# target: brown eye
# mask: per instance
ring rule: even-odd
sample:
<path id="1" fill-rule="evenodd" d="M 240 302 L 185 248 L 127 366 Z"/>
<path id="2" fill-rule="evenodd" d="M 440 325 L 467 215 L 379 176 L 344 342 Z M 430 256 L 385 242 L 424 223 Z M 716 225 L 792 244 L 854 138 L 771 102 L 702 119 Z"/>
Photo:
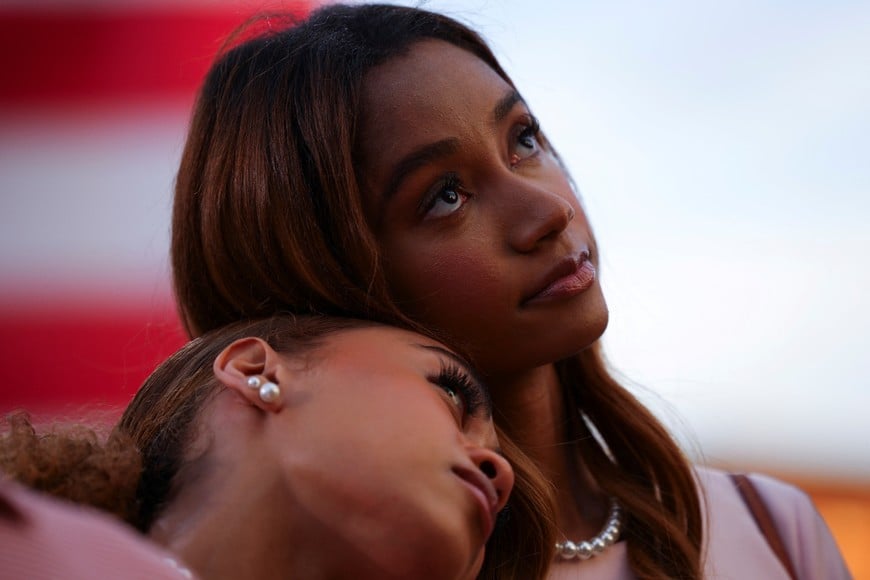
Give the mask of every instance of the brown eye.
<path id="1" fill-rule="evenodd" d="M 518 140 L 519 145 L 531 151 L 537 149 L 537 143 L 536 136 L 532 134 L 528 134 L 524 131 Z"/>
<path id="2" fill-rule="evenodd" d="M 462 397 L 455 391 L 449 388 L 444 388 L 445 392 L 447 396 L 460 411 L 464 410 L 464 403 Z"/>
<path id="3" fill-rule="evenodd" d="M 426 203 L 424 205 L 424 214 L 427 219 L 437 218 L 449 216 L 460 209 L 469 198 L 469 194 L 463 191 L 458 179 L 454 174 L 450 174 L 442 182 L 438 184 Z"/>
<path id="4" fill-rule="evenodd" d="M 441 200 L 446 204 L 452 205 L 458 203 L 460 198 L 459 194 L 453 189 L 446 189 L 441 191 L 439 196 Z"/>
<path id="5" fill-rule="evenodd" d="M 519 136 L 517 140 L 517 153 L 523 158 L 528 157 L 538 150 L 539 146 L 537 138 L 537 134 L 531 127 L 527 127 Z"/>
<path id="6" fill-rule="evenodd" d="M 541 148 L 539 139 L 540 131 L 540 126 L 536 120 L 532 119 L 530 123 L 522 127 L 516 136 L 510 159 L 511 166 L 515 166 L 523 160 L 534 156 Z"/>

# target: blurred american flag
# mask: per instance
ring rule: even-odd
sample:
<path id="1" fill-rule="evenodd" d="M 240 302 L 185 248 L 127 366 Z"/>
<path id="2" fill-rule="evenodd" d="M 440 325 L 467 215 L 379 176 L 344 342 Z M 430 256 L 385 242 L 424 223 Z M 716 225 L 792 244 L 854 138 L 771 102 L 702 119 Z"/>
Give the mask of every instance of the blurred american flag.
<path id="1" fill-rule="evenodd" d="M 171 297 L 168 251 L 172 187 L 195 92 L 223 39 L 256 12 L 281 10 L 302 14 L 309 8 L 305 2 L 259 5 L 248 2 L 110 3 L 93 0 L 78 2 L 0 4 L 0 52 L 4 61 L 0 84 L 0 328 L 0 362 L 4 375 L 0 392 L 0 413 L 23 407 L 38 415 L 76 414 L 81 406 L 122 407 L 154 365 L 184 342 Z"/>

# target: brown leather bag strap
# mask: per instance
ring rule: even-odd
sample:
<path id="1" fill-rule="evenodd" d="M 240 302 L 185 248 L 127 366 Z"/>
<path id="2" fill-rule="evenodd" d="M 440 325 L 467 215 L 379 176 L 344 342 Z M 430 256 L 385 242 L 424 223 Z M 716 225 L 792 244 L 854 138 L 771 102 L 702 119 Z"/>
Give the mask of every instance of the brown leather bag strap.
<path id="1" fill-rule="evenodd" d="M 730 477 L 735 487 L 738 491 L 761 532 L 765 538 L 771 549 L 784 567 L 792 580 L 798 579 L 795 569 L 767 507 L 751 480 L 746 475 L 731 473 Z"/>

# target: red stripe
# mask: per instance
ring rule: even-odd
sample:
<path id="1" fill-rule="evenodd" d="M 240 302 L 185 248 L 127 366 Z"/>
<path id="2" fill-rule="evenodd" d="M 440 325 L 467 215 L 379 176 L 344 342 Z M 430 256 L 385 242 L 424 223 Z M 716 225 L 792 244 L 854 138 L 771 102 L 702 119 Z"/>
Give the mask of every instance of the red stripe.
<path id="1" fill-rule="evenodd" d="M 39 414 L 52 414 L 102 406 L 121 407 L 126 405 L 138 387 L 156 365 L 183 344 L 185 339 L 173 307 L 167 306 L 155 311 L 92 309 L 72 310 L 58 306 L 46 309 L 10 311 L 6 305 L 6 312 L 0 312 L 0 366 L 3 370 L 2 385 L 0 389 L 0 415 L 20 407 Z"/>
<path id="2" fill-rule="evenodd" d="M 132 7 L 120 11 L 94 7 L 47 10 L 20 8 L 0 9 L 0 52 L 4 59 L 2 80 L 0 84 L 0 106 L 35 106 L 101 102 L 115 100 L 139 100 L 189 98 L 194 94 L 214 56 L 226 37 L 252 15 L 252 8 L 246 3 L 237 5 L 173 7 Z M 304 2 L 283 5 L 286 10 L 303 15 L 309 6 Z"/>

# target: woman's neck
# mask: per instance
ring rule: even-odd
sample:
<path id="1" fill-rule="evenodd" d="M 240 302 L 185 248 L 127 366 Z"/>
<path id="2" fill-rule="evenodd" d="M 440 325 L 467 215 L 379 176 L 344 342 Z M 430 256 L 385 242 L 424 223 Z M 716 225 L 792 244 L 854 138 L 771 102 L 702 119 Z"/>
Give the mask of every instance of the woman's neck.
<path id="1" fill-rule="evenodd" d="M 237 457 L 235 462 L 215 471 L 223 475 L 187 489 L 183 495 L 174 499 L 165 513 L 158 518 L 150 532 L 151 537 L 177 555 L 179 565 L 189 568 L 201 580 L 234 580 L 240 578 L 255 578 L 262 580 L 357 578 L 371 579 L 385 577 L 380 563 L 368 558 L 362 546 L 348 543 L 347 538 L 337 534 L 344 522 L 321 518 L 323 514 L 303 503 L 281 474 L 267 471 L 276 464 L 257 457 L 253 445 L 250 463 L 257 467 L 253 470 L 244 468 L 247 457 Z"/>
<path id="2" fill-rule="evenodd" d="M 563 454 L 558 452 L 557 447 L 564 442 L 567 435 L 566 417 L 560 383 L 554 365 L 550 364 L 506 377 L 490 378 L 490 384 L 494 405 L 497 410 L 497 419 L 517 444 L 547 472 L 547 465 L 559 463 L 558 457 Z"/>
<path id="3" fill-rule="evenodd" d="M 191 569 L 200 580 L 234 580 L 240 578 L 255 578 L 259 580 L 284 580 L 288 579 L 325 580 L 340 578 L 378 579 L 386 577 L 382 564 L 368 557 L 363 546 L 348 543 L 346 538 L 334 533 L 343 523 L 330 520 L 320 521 L 320 514 L 296 503 L 285 488 L 278 495 L 258 487 L 252 481 L 246 496 L 216 494 L 213 501 L 202 503 L 202 508 L 191 512 L 178 511 L 167 518 L 162 517 L 154 527 L 165 534 L 152 533 L 152 537 L 178 556 L 178 565 Z"/>
<path id="4" fill-rule="evenodd" d="M 577 456 L 577 447 L 571 439 L 571 417 L 567 414 L 574 411 L 566 409 L 563 391 L 554 363 L 513 375 L 507 379 L 490 379 L 497 420 L 513 440 L 538 466 L 544 475 L 553 483 L 556 493 L 558 525 L 561 531 L 572 540 L 585 539 L 599 532 L 607 516 L 608 502 Z"/>
<path id="5" fill-rule="evenodd" d="M 289 482 L 285 467 L 275 460 L 264 442 L 248 436 L 244 430 L 236 428 L 233 433 L 215 444 L 214 455 L 199 472 L 200 477 L 188 479 L 148 532 L 151 537 L 177 555 L 179 564 L 187 567 L 203 580 L 229 580 L 239 578 L 255 578 L 265 580 L 283 580 L 289 578 L 319 579 L 349 577 L 347 551 L 335 550 L 334 522 L 319 522 L 316 517 L 308 517 L 312 509 L 300 501 Z"/>

